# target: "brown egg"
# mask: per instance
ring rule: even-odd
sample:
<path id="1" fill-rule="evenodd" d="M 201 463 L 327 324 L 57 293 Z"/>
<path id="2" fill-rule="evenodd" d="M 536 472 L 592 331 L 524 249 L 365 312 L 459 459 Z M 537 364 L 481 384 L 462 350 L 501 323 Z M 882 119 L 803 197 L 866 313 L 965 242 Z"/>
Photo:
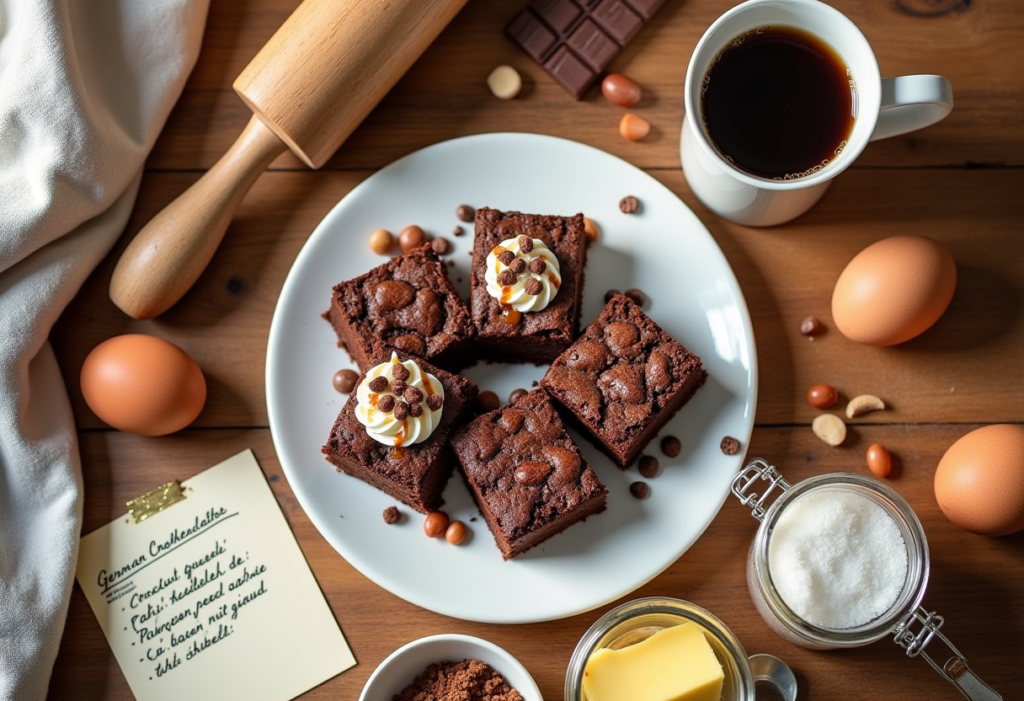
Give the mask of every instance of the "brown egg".
<path id="1" fill-rule="evenodd" d="M 832 297 L 832 314 L 836 326 L 848 339 L 874 346 L 888 346 L 904 342 L 924 332 L 940 318 L 950 303 L 956 286 L 956 266 L 951 254 L 937 242 L 926 237 L 907 235 L 884 239 L 866 248 L 851 260 L 838 279 Z"/>
<path id="2" fill-rule="evenodd" d="M 944 514 L 955 524 L 971 532 L 992 536 L 1008 535 L 1024 529 L 1024 427 L 1004 424 L 997 424 L 980 428 L 963 436 L 949 448 L 941 460 L 935 473 L 934 486 L 936 499 Z"/>
<path id="3" fill-rule="evenodd" d="M 127 432 L 150 436 L 164 435 L 180 430 L 195 420 L 203 408 L 206 398 L 206 383 L 200 368 L 190 356 L 172 343 L 156 337 L 140 334 L 129 334 L 108 339 L 92 350 L 85 360 L 80 375 L 81 391 L 88 406 L 101 419 L 115 428 Z"/>

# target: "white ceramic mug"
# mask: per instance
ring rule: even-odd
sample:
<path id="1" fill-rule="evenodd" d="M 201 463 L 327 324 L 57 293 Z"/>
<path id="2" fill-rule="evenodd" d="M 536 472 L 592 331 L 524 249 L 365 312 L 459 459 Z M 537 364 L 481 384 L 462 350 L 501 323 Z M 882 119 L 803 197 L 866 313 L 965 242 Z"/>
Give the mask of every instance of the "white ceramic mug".
<path id="1" fill-rule="evenodd" d="M 869 142 L 913 131 L 940 121 L 951 111 L 953 104 L 951 84 L 944 76 L 916 75 L 882 79 L 871 47 L 857 27 L 839 11 L 817 0 L 749 0 L 724 13 L 708 29 L 697 44 L 689 64 L 685 82 L 685 116 L 681 138 L 681 154 L 684 173 L 693 192 L 710 210 L 731 221 L 752 226 L 769 226 L 786 222 L 804 213 L 820 199 L 834 177 L 850 166 Z M 800 28 L 824 40 L 846 64 L 855 85 L 855 123 L 844 150 L 821 169 L 803 177 L 787 180 L 775 180 L 746 173 L 723 158 L 708 137 L 702 115 L 701 89 L 705 75 L 716 56 L 738 36 L 762 26 L 786 26 Z"/>

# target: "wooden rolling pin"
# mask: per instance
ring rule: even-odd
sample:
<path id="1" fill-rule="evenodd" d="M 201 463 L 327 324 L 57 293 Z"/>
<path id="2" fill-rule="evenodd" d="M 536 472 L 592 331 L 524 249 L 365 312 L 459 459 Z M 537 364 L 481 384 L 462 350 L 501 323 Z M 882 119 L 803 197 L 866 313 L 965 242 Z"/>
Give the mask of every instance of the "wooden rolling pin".
<path id="1" fill-rule="evenodd" d="M 464 5 L 466 0 L 304 0 L 237 78 L 232 87 L 255 114 L 228 152 L 199 180 L 152 219 L 130 243 L 115 267 L 109 290 L 112 301 L 129 316 L 142 320 L 161 314 L 181 298 L 209 263 L 244 195 L 267 166 L 287 148 L 314 170 L 324 164 Z"/>

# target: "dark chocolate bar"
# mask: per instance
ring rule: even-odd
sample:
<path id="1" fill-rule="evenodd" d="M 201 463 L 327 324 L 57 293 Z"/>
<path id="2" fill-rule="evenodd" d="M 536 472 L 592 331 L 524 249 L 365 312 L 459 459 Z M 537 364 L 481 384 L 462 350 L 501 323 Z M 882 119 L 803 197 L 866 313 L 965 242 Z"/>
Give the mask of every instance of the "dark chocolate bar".
<path id="1" fill-rule="evenodd" d="M 665 0 L 532 0 L 529 6 L 507 25 L 505 32 L 510 39 L 541 65 L 558 82 L 579 100 L 582 96 L 627 44 L 653 16 Z"/>

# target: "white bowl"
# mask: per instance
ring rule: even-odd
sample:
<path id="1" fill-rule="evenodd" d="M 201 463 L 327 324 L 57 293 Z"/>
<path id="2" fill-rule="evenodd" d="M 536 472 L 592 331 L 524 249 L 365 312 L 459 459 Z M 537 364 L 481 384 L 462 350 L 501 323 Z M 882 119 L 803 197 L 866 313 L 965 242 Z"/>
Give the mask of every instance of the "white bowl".
<path id="1" fill-rule="evenodd" d="M 477 659 L 487 664 L 500 673 L 507 683 L 521 694 L 525 701 L 543 701 L 540 691 L 529 672 L 515 657 L 497 645 L 476 637 L 456 634 L 442 634 L 422 638 L 408 643 L 395 651 L 382 661 L 369 678 L 360 695 L 359 701 L 389 701 L 410 684 L 432 663 L 447 661 L 460 661 L 466 659 Z"/>

